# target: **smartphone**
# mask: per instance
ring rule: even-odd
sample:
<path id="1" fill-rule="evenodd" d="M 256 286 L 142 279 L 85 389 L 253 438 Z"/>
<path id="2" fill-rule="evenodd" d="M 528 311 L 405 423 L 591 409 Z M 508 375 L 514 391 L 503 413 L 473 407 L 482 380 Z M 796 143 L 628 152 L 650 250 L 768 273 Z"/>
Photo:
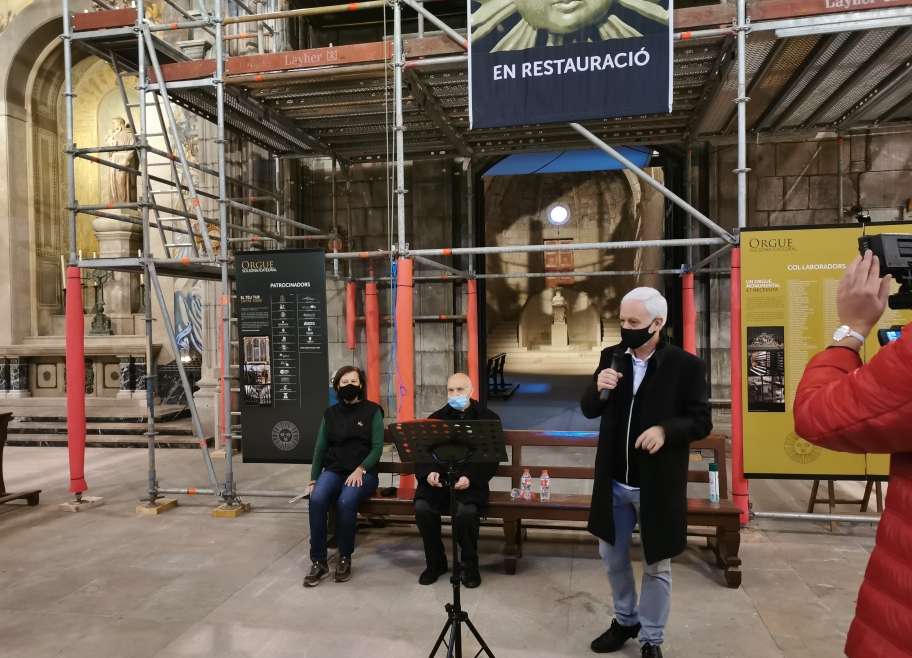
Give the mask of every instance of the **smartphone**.
<path id="1" fill-rule="evenodd" d="M 895 325 L 893 327 L 878 330 L 878 340 L 880 345 L 884 346 L 888 343 L 899 339 L 902 333 L 903 326 Z"/>

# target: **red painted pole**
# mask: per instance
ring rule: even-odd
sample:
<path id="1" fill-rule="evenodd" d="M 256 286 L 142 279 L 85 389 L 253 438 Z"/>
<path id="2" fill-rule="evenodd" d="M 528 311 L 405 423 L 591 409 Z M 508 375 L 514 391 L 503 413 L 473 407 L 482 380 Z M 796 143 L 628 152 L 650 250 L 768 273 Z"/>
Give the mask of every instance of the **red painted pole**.
<path id="1" fill-rule="evenodd" d="M 479 385 L 478 312 L 477 279 L 468 279 L 467 285 L 466 327 L 468 347 L 468 373 L 473 389 L 473 398 L 479 400 Z"/>
<path id="2" fill-rule="evenodd" d="M 413 323 L 413 263 L 410 259 L 400 257 L 397 262 L 396 333 L 396 379 L 397 421 L 415 420 L 414 387 L 414 346 Z M 407 496 L 409 490 L 415 489 L 415 477 L 402 475 L 399 484 L 399 496 Z"/>
<path id="3" fill-rule="evenodd" d="M 346 282 L 345 316 L 346 324 L 346 345 L 349 350 L 355 350 L 357 342 L 356 337 L 356 322 L 357 318 L 356 303 L 356 282 Z"/>
<path id="4" fill-rule="evenodd" d="M 73 266 L 68 266 L 67 273 L 66 302 L 65 306 L 66 350 L 67 424 L 70 481 L 69 492 L 79 495 L 88 489 L 84 475 L 85 446 L 86 432 L 85 397 L 84 320 L 80 268 Z"/>
<path id="5" fill-rule="evenodd" d="M 365 316 L 367 363 L 367 399 L 376 403 L 380 404 L 380 382 L 381 378 L 380 359 L 380 339 L 379 306 L 377 284 L 373 282 L 367 282 L 365 288 Z"/>
<path id="6" fill-rule="evenodd" d="M 696 355 L 696 314 L 694 290 L 694 272 L 688 272 L 682 275 L 682 299 L 683 321 L 683 346 L 684 350 L 692 354 Z"/>
<path id="7" fill-rule="evenodd" d="M 732 459 L 732 486 L 733 502 L 741 511 L 741 524 L 749 523 L 749 485 L 744 476 L 743 425 L 742 353 L 741 298 L 741 275 L 740 248 L 734 247 L 731 254 L 730 331 L 730 369 L 731 391 Z"/>

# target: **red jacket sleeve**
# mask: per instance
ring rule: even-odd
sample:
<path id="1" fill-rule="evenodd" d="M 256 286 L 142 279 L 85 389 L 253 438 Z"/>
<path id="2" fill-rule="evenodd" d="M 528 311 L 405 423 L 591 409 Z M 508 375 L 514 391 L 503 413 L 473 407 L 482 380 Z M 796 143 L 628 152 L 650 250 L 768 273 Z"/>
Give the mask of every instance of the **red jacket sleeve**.
<path id="1" fill-rule="evenodd" d="M 891 453 L 912 452 L 912 434 L 908 431 L 912 425 L 912 322 L 904 328 L 902 337 L 881 349 L 867 365 L 863 365 L 860 357 L 851 350 L 840 348 L 827 349 L 813 358 L 807 367 L 797 392 L 794 410 L 796 432 L 808 441 L 826 448 L 850 452 Z"/>

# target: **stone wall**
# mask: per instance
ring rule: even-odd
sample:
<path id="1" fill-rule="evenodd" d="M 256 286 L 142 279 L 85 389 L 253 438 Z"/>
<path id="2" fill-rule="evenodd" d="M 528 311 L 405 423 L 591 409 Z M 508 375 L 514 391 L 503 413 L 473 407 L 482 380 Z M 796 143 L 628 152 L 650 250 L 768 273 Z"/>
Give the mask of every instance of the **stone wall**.
<path id="1" fill-rule="evenodd" d="M 873 221 L 905 221 L 910 219 L 908 207 L 912 198 L 912 135 L 905 133 L 851 135 L 838 144 L 835 140 L 750 144 L 748 151 L 749 180 L 748 227 L 767 227 L 851 223 L 855 221 L 851 209 L 856 206 L 868 211 Z M 729 351 L 729 282 L 727 278 L 713 278 L 710 293 L 711 353 L 713 398 L 730 399 Z M 713 157 L 710 191 L 710 215 L 728 229 L 737 226 L 737 191 L 735 174 L 737 147 L 731 145 L 716 148 Z M 844 212 L 838 210 L 839 186 L 837 157 L 842 159 Z M 705 321 L 705 306 L 698 295 L 698 310 L 701 322 Z M 728 267 L 729 261 L 725 258 L 718 261 L 719 267 Z"/>
<path id="2" fill-rule="evenodd" d="M 315 163 L 304 174 L 302 185 L 302 221 L 327 229 L 333 226 L 333 187 L 335 191 L 335 216 L 340 232 L 347 235 L 343 250 L 368 251 L 387 248 L 395 238 L 395 223 L 389 224 L 387 168 L 383 165 L 362 165 L 351 168 L 348 186 L 344 174 L 338 169 L 334 176 L 329 163 Z M 459 164 L 446 160 L 412 162 L 406 169 L 406 232 L 411 248 L 441 247 L 453 244 L 454 232 L 464 226 L 463 208 L 453 206 L 454 190 L 463 193 L 464 175 Z M 451 372 L 465 367 L 463 325 L 443 322 L 415 322 L 415 356 L 416 414 L 421 418 L 446 403 L 445 382 Z M 331 374 L 342 365 L 353 364 L 363 367 L 366 363 L 366 340 L 363 323 L 357 325 L 358 344 L 354 352 L 348 350 L 345 341 L 345 283 L 351 265 L 355 278 L 369 275 L 369 264 L 360 260 L 339 263 L 339 279 L 334 279 L 334 265 L 328 261 L 328 330 Z M 380 282 L 379 294 L 381 325 L 381 402 L 389 419 L 395 417 L 396 408 L 393 363 L 393 331 L 387 317 L 393 315 L 392 292 L 388 282 Z M 464 314 L 463 287 L 448 283 L 418 283 L 414 290 L 414 315 Z M 376 277 L 390 277 L 388 259 L 371 260 Z M 364 287 L 359 282 L 357 307 L 359 316 L 363 316 Z M 415 276 L 438 273 L 416 262 Z"/>

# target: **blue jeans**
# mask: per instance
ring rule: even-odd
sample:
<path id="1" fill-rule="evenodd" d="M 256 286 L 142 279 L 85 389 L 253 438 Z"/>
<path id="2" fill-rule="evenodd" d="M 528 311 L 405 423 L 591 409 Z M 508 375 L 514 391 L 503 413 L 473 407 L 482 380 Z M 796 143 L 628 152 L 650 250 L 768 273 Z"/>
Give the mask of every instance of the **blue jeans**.
<path id="1" fill-rule="evenodd" d="M 640 490 L 628 490 L 615 481 L 613 485 L 613 514 L 615 529 L 615 541 L 613 546 L 599 539 L 599 552 L 607 569 L 609 581 L 612 589 L 615 616 L 620 624 L 627 626 L 641 623 L 640 642 L 655 645 L 663 644 L 664 630 L 670 611 L 671 579 L 671 560 L 667 559 L 651 564 L 645 564 L 641 587 L 641 594 L 638 605 L 636 586 L 630 556 L 630 540 L 640 512 Z"/>
<path id="2" fill-rule="evenodd" d="M 364 473 L 361 487 L 345 486 L 345 481 L 348 476 L 325 470 L 318 477 L 310 498 L 309 507 L 310 539 L 310 556 L 313 561 L 327 561 L 327 518 L 331 505 L 336 504 L 336 533 L 340 557 L 350 557 L 354 551 L 358 506 L 361 501 L 371 496 L 377 488 L 379 480 L 376 474 Z"/>

